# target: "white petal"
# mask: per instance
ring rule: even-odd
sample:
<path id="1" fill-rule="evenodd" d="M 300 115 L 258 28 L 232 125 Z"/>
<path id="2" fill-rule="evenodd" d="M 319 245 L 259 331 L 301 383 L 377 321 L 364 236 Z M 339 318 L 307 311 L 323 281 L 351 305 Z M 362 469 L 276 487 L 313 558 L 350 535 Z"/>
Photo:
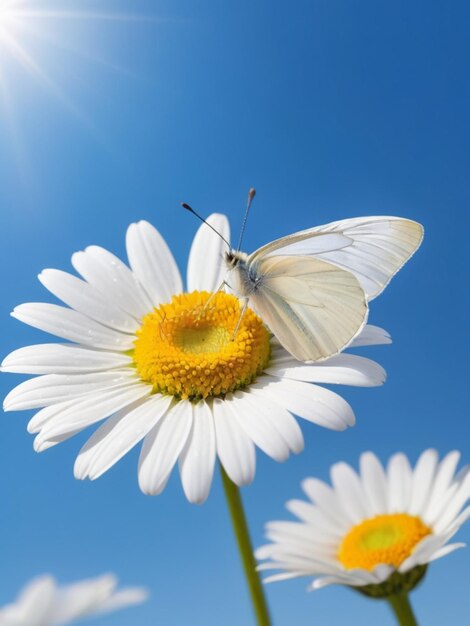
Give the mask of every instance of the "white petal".
<path id="1" fill-rule="evenodd" d="M 391 566 L 383 564 L 380 564 L 373 569 L 371 573 L 373 574 L 377 581 L 378 584 L 384 581 L 393 573 L 395 568 Z"/>
<path id="2" fill-rule="evenodd" d="M 331 518 L 332 531 L 343 533 L 350 525 L 346 512 L 340 500 L 334 490 L 321 480 L 314 478 L 306 478 L 302 483 L 302 488 L 308 497 L 316 504 L 318 509 Z"/>
<path id="3" fill-rule="evenodd" d="M 409 515 L 420 515 L 422 511 L 429 499 L 429 493 L 433 483 L 438 461 L 438 454 L 435 450 L 429 449 L 422 453 L 419 458 L 413 473 L 411 498 L 409 510 Z"/>
<path id="4" fill-rule="evenodd" d="M 338 567 L 328 562 L 308 556 L 304 557 L 297 555 L 292 557 L 289 551 L 284 554 L 271 555 L 272 561 L 268 563 L 264 563 L 256 569 L 263 571 L 277 569 L 286 570 L 292 573 L 296 572 L 298 576 L 314 575 L 318 573 L 327 574 L 333 574 L 338 573 L 339 569 Z M 271 577 L 269 580 L 273 580 Z"/>
<path id="5" fill-rule="evenodd" d="M 387 469 L 388 493 L 388 512 L 407 512 L 410 501 L 412 481 L 412 471 L 407 457 L 402 453 L 397 453 L 390 458 Z"/>
<path id="6" fill-rule="evenodd" d="M 115 577 L 111 575 L 106 575 L 96 579 L 85 580 L 59 588 L 57 592 L 54 609 L 48 619 L 48 625 L 53 626 L 61 626 L 77 619 L 83 617 L 93 614 L 112 593 L 117 581 Z"/>
<path id="7" fill-rule="evenodd" d="M 406 572 L 418 565 L 427 563 L 434 553 L 442 547 L 446 540 L 444 536 L 428 535 L 418 543 L 413 552 L 409 557 L 402 562 L 398 569 L 399 572 Z"/>
<path id="8" fill-rule="evenodd" d="M 289 510 L 292 514 L 296 516 L 302 521 L 307 523 L 314 517 L 317 510 L 317 507 L 308 502 L 301 500 L 294 499 L 288 501 L 285 505 L 287 510 Z"/>
<path id="9" fill-rule="evenodd" d="M 74 342 L 102 349 L 126 351 L 133 348 L 135 337 L 106 327 L 75 311 L 57 305 L 46 303 L 28 303 L 17 306 L 11 314 L 14 317 L 27 324 L 43 331 Z"/>
<path id="10" fill-rule="evenodd" d="M 407 511 L 410 504 L 412 477 L 412 470 L 409 462 L 407 458 L 403 453 L 399 452 L 391 457 L 388 463 L 387 470 L 388 496 L 388 513 L 402 513 Z"/>
<path id="11" fill-rule="evenodd" d="M 127 588 L 114 592 L 112 596 L 111 596 L 101 604 L 98 612 L 99 614 L 112 612 L 123 608 L 140 604 L 146 600 L 149 595 L 146 589 L 142 588 Z"/>
<path id="12" fill-rule="evenodd" d="M 423 520 L 428 524 L 432 524 L 441 511 L 447 500 L 445 497 L 451 483 L 460 458 L 460 452 L 454 451 L 447 454 L 441 462 L 436 472 L 436 477 L 432 486 L 428 502 L 422 514 Z"/>
<path id="13" fill-rule="evenodd" d="M 41 282 L 47 289 L 71 308 L 104 325 L 126 333 L 134 333 L 139 326 L 138 322 L 130 315 L 126 313 L 107 299 L 93 286 L 75 276 L 56 269 L 45 269 L 38 277 Z"/>
<path id="14" fill-rule="evenodd" d="M 429 558 L 427 562 L 431 562 L 438 559 L 450 554 L 456 550 L 467 546 L 465 543 L 455 543 L 453 544 L 449 544 L 439 549 Z"/>
<path id="15" fill-rule="evenodd" d="M 323 539 L 322 535 L 317 538 L 316 529 L 306 524 L 301 524 L 294 522 L 277 521 L 266 524 L 266 537 L 274 542 L 270 548 L 270 556 L 276 560 L 285 560 L 296 569 L 305 567 L 310 568 L 311 573 L 317 569 L 323 573 L 330 573 L 338 571 L 339 566 L 335 557 L 335 550 L 324 550 L 322 545 Z"/>
<path id="16" fill-rule="evenodd" d="M 285 572 L 281 574 L 277 574 L 273 575 L 263 578 L 262 582 L 265 583 L 277 582 L 305 576 L 306 574 L 302 572 L 298 572 L 294 571 L 295 572 Z"/>
<path id="17" fill-rule="evenodd" d="M 337 576 L 323 576 L 315 579 L 310 585 L 309 590 L 314 591 L 336 584 L 343 585 L 345 584 L 345 579 L 341 577 Z"/>
<path id="18" fill-rule="evenodd" d="M 454 519 L 454 520 L 450 526 L 449 528 L 449 532 L 457 532 L 461 526 L 465 523 L 470 519 L 470 506 L 466 508 Z"/>
<path id="19" fill-rule="evenodd" d="M 113 370 L 109 372 L 98 372 L 86 374 L 62 375 L 50 374 L 27 380 L 16 387 L 7 395 L 4 401 L 4 411 L 21 410 L 43 407 L 80 397 L 92 392 L 100 390 L 106 390 L 126 382 L 138 379 L 135 369 L 128 368 L 124 370 Z"/>
<path id="20" fill-rule="evenodd" d="M 254 554 L 256 559 L 260 560 L 267 559 L 271 557 L 272 551 L 276 544 L 266 544 L 255 549 Z M 258 565 L 256 569 L 260 571 L 266 569 L 267 564 Z"/>
<path id="21" fill-rule="evenodd" d="M 352 570 L 331 576 L 321 577 L 312 582 L 312 590 L 319 589 L 332 584 L 338 584 L 356 587 L 358 587 L 369 584 L 373 584 L 377 582 L 373 574 L 364 570 L 356 569 L 357 570 Z M 390 572 L 391 574 L 392 568 L 391 567 Z"/>
<path id="22" fill-rule="evenodd" d="M 0 624 L 7 626 L 42 626 L 46 623 L 54 603 L 56 591 L 56 587 L 54 579 L 50 576 L 45 575 L 35 579 L 28 584 L 21 592 L 16 602 L 5 606 L 0 609 Z"/>
<path id="23" fill-rule="evenodd" d="M 296 454 L 300 453 L 304 448 L 304 441 L 301 429 L 298 423 L 291 413 L 278 404 L 273 402 L 270 398 L 266 396 L 263 389 L 260 389 L 255 386 L 251 386 L 247 391 L 253 399 L 254 397 L 258 403 L 258 407 L 263 407 L 264 411 L 286 442 L 290 450 Z"/>
<path id="24" fill-rule="evenodd" d="M 372 571 L 368 571 L 363 569 L 357 568 L 344 573 L 346 579 L 353 581 L 352 584 L 357 585 L 373 584 L 377 582 L 377 577 L 374 570 Z M 390 573 L 394 569 L 390 568 Z"/>
<path id="25" fill-rule="evenodd" d="M 28 374 L 74 374 L 106 370 L 128 366 L 132 363 L 132 358 L 124 353 L 100 351 L 80 346 L 56 343 L 57 344 L 42 344 L 27 346 L 11 352 L 2 362 L 1 370 L 5 372 Z"/>
<path id="26" fill-rule="evenodd" d="M 54 626 L 61 626 L 84 617 L 106 614 L 116 610 L 142 603 L 149 596 L 144 588 L 124 588 L 116 591 L 117 581 L 115 575 L 106 575 L 94 579 L 86 580 L 59 588 L 56 600 L 56 608 L 47 625 Z"/>
<path id="27" fill-rule="evenodd" d="M 115 388 L 110 391 L 93 393 L 88 394 L 84 399 L 73 402 L 71 406 L 48 420 L 35 440 L 35 448 L 38 452 L 43 450 L 46 443 L 52 444 L 56 443 L 56 439 L 66 435 L 71 436 L 86 427 L 111 415 L 117 411 L 149 395 L 152 389 L 150 385 L 131 383 Z"/>
<path id="28" fill-rule="evenodd" d="M 439 503 L 434 508 L 434 512 L 432 516 L 426 515 L 425 521 L 427 525 L 434 529 L 436 528 L 443 516 L 447 515 L 447 510 L 454 500 L 455 495 L 456 495 L 459 488 L 459 483 L 455 479 L 446 490 L 443 494 Z"/>
<path id="29" fill-rule="evenodd" d="M 350 520 L 354 523 L 358 523 L 368 516 L 367 505 L 365 501 L 365 495 L 359 478 L 352 468 L 344 462 L 340 462 L 333 465 L 331 469 L 331 477 L 334 488 L 337 495 Z"/>
<path id="30" fill-rule="evenodd" d="M 318 364 L 306 365 L 292 358 L 288 361 L 283 360 L 278 366 L 274 358 L 270 367 L 266 369 L 266 373 L 281 378 L 286 378 L 308 382 L 351 385 L 368 387 L 381 385 L 385 382 L 386 374 L 384 369 L 374 361 L 363 357 L 343 353 L 332 357 Z"/>
<path id="31" fill-rule="evenodd" d="M 31 419 L 28 424 L 27 429 L 29 433 L 38 433 L 41 429 L 48 421 L 76 404 L 76 399 L 71 400 L 67 400 L 44 408 L 37 412 Z M 101 395 L 101 391 L 97 392 L 90 392 L 96 394 Z"/>
<path id="32" fill-rule="evenodd" d="M 181 293 L 183 289 L 181 277 L 175 260 L 165 241 L 158 231 L 149 223 L 144 220 L 129 226 L 126 237 L 126 244 L 129 263 L 134 273 L 147 292 L 154 306 L 170 301 L 173 295 Z"/>
<path id="33" fill-rule="evenodd" d="M 387 505 L 387 479 L 383 468 L 380 462 L 372 452 L 366 452 L 361 455 L 360 460 L 361 475 L 363 488 L 366 498 L 366 503 L 368 515 L 372 516 L 382 514 L 388 510 Z"/>
<path id="34" fill-rule="evenodd" d="M 308 524 L 308 528 L 312 531 L 311 546 L 315 545 L 315 549 L 318 550 L 318 542 L 321 542 L 322 548 L 327 549 L 329 554 L 334 554 L 338 545 L 338 541 L 343 535 L 343 529 L 338 525 L 336 520 L 329 510 L 324 509 L 301 500 L 291 500 L 286 503 L 286 508 L 300 519 Z M 342 527 L 347 514 L 342 510 L 341 517 Z"/>
<path id="35" fill-rule="evenodd" d="M 233 394 L 229 394 L 225 397 L 226 409 L 238 423 L 251 440 L 266 454 L 277 461 L 281 462 L 286 460 L 289 455 L 289 448 L 285 440 L 271 420 L 263 405 L 250 395 L 241 391 L 238 391 Z"/>
<path id="36" fill-rule="evenodd" d="M 153 310 L 153 305 L 149 297 L 129 268 L 119 259 L 107 250 L 98 246 L 88 246 L 85 251 L 75 253 L 72 257 L 72 263 L 74 267 L 86 280 L 103 294 L 114 306 L 118 306 L 139 320 L 145 315 Z"/>
<path id="37" fill-rule="evenodd" d="M 434 530 L 437 533 L 445 532 L 452 523 L 470 498 L 470 472 L 468 472 L 465 477 L 461 480 L 457 490 L 443 512 L 438 518 L 435 523 Z"/>
<path id="38" fill-rule="evenodd" d="M 214 292 L 220 287 L 226 274 L 226 269 L 224 261 L 224 253 L 228 251 L 228 247 L 218 235 L 206 224 L 202 224 L 196 234 L 191 247 L 188 263 L 187 276 L 188 292 L 195 290 Z M 206 220 L 228 241 L 230 241 L 230 230 L 227 218 L 221 214 L 213 213 Z"/>
<path id="39" fill-rule="evenodd" d="M 155 495 L 163 491 L 172 470 L 187 441 L 193 423 L 192 406 L 188 400 L 178 401 L 167 414 L 152 430 L 145 438 L 139 461 L 139 485 L 144 494 Z"/>
<path id="40" fill-rule="evenodd" d="M 173 398 L 166 396 L 154 395 L 130 411 L 126 408 L 108 420 L 94 433 L 81 450 L 76 460 L 74 469 L 75 477 L 80 479 L 89 478 L 93 480 L 100 476 L 116 463 L 132 448 L 147 435 L 150 430 L 154 427 L 165 414 Z"/>
<path id="41" fill-rule="evenodd" d="M 212 407 L 216 436 L 217 453 L 224 468 L 230 478 L 236 485 L 241 486 L 251 483 L 254 477 L 256 464 L 255 448 L 252 441 L 231 414 L 225 405 L 225 401 L 217 398 L 213 402 Z"/>
<path id="42" fill-rule="evenodd" d="M 255 384 L 249 387 L 263 389 L 269 398 L 292 413 L 319 425 L 336 430 L 343 430 L 348 426 L 352 426 L 355 420 L 353 412 L 348 403 L 335 393 L 327 389 L 314 385 L 287 379 L 275 379 L 271 377 L 266 376 L 258 378 Z"/>
<path id="43" fill-rule="evenodd" d="M 271 555 L 275 560 L 285 560 L 297 568 L 306 565 L 312 566 L 314 561 L 319 567 L 318 571 L 324 574 L 329 572 L 329 568 L 338 569 L 338 562 L 336 556 L 341 539 L 330 532 L 327 519 L 323 515 L 318 515 L 306 524 L 301 524 L 290 522 L 271 522 L 266 526 L 267 530 L 266 535 L 273 542 L 272 546 Z"/>
<path id="44" fill-rule="evenodd" d="M 77 428 L 76 430 L 61 434 L 53 438 L 46 440 L 41 439 L 40 434 L 36 437 L 33 443 L 33 448 L 36 452 L 41 453 L 69 439 L 79 433 L 83 428 Z"/>
<path id="45" fill-rule="evenodd" d="M 193 422 L 192 429 L 185 446 L 180 456 L 180 471 L 183 488 L 186 496 L 191 503 L 202 503 L 207 499 L 210 489 L 216 456 L 215 432 L 212 413 L 204 400 L 193 405 Z"/>
<path id="46" fill-rule="evenodd" d="M 360 334 L 349 344 L 348 348 L 364 346 L 390 344 L 392 341 L 390 334 L 385 330 L 374 325 L 366 324 Z"/>

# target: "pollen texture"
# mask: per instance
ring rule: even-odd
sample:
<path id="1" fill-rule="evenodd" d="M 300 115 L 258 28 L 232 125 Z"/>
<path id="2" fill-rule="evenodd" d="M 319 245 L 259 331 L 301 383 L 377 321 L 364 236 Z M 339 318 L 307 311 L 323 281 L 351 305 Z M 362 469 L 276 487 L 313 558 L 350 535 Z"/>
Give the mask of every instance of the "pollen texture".
<path id="1" fill-rule="evenodd" d="M 398 568 L 403 561 L 411 555 L 415 547 L 421 540 L 432 532 L 418 517 L 405 514 L 388 514 L 378 516 L 368 519 L 353 527 L 343 539 L 338 554 L 339 561 L 348 569 L 362 568 L 370 571 L 380 564 L 387 564 Z"/>
<path id="2" fill-rule="evenodd" d="M 242 306 L 235 296 L 220 292 L 214 294 L 195 292 L 174 296 L 170 303 L 162 305 L 144 318 L 137 335 L 133 357 L 136 368 L 142 380 L 152 384 L 155 392 L 173 395 L 178 398 L 200 399 L 210 397 L 219 397 L 250 384 L 268 363 L 270 355 L 270 336 L 261 319 L 248 307 L 235 334 L 235 329 L 240 318 Z"/>

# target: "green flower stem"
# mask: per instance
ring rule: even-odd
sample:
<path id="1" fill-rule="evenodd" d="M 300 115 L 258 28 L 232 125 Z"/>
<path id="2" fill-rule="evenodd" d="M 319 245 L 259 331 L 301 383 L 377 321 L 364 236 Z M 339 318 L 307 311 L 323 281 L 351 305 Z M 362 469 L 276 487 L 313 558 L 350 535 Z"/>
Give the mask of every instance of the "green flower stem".
<path id="1" fill-rule="evenodd" d="M 247 582 L 258 626 L 270 626 L 271 624 L 268 608 L 260 578 L 256 569 L 256 562 L 254 556 L 247 523 L 239 490 L 226 473 L 222 466 L 220 465 L 221 472 L 225 493 L 233 527 L 242 561 Z"/>
<path id="2" fill-rule="evenodd" d="M 406 592 L 395 594 L 387 597 L 387 601 L 388 601 L 400 626 L 418 626 L 418 622 L 417 622 L 412 609 L 408 596 Z"/>

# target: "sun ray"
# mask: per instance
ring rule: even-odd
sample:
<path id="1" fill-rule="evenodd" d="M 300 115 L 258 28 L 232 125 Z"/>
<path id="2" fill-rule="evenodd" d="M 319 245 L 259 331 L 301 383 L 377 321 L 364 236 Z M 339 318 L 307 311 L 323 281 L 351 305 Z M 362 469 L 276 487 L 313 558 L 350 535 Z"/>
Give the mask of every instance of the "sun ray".
<path id="1" fill-rule="evenodd" d="M 30 159 L 26 150 L 24 138 L 21 132 L 20 125 L 17 118 L 15 103 L 13 99 L 12 91 L 9 87 L 6 75 L 0 67 L 0 117 L 6 121 L 2 126 L 2 132 L 5 133 L 13 162 L 21 178 L 31 181 L 33 177 Z"/>
<path id="2" fill-rule="evenodd" d="M 87 49 L 72 45 L 70 40 L 64 41 L 64 39 L 57 36 L 56 31 L 44 31 L 30 24 L 25 21 L 18 25 L 18 30 L 26 34 L 33 39 L 67 52 L 69 52 L 85 60 L 101 66 L 109 70 L 128 76 L 136 77 L 136 73 L 126 68 L 111 62 L 91 52 Z"/>
<path id="3" fill-rule="evenodd" d="M 124 71 L 120 67 L 109 63 L 89 53 L 89 49 L 85 51 L 72 47 L 68 42 L 66 46 L 56 38 L 47 33 L 34 22 L 38 20 L 82 20 L 118 22 L 146 22 L 165 21 L 161 18 L 147 15 L 137 15 L 128 13 L 93 11 L 82 11 L 63 9 L 59 10 L 47 8 L 30 8 L 31 0 L 0 0 L 0 44 L 9 51 L 9 56 L 22 64 L 36 78 L 41 80 L 48 88 L 62 99 L 65 97 L 57 86 L 28 51 L 23 40 L 29 37 L 48 39 L 58 45 L 83 57 L 106 66 L 116 71 Z M 6 61 L 0 57 L 0 66 Z"/>
<path id="4" fill-rule="evenodd" d="M 163 21 L 163 18 L 157 18 L 150 16 L 143 16 L 130 14 L 110 13 L 104 13 L 77 11 L 55 10 L 57 11 L 43 10 L 23 10 L 17 13 L 25 18 L 48 19 L 52 18 L 55 19 L 96 20 L 128 22 L 148 22 Z"/>
<path id="5" fill-rule="evenodd" d="M 69 99 L 61 88 L 44 72 L 40 66 L 20 43 L 16 39 L 4 33 L 3 40 L 4 45 L 12 51 L 15 58 L 19 62 L 27 69 L 32 76 L 46 87 L 66 108 L 83 122 L 88 125 L 89 121 L 81 110 Z"/>
<path id="6" fill-rule="evenodd" d="M 21 111 L 21 86 L 18 84 L 18 102 L 15 97 L 15 79 L 20 79 L 19 68 L 36 82 L 89 130 L 102 146 L 109 150 L 109 138 L 105 139 L 76 101 L 77 95 L 75 89 L 73 98 L 69 89 L 68 75 L 63 74 L 57 61 L 62 55 L 48 56 L 48 49 L 55 48 L 111 70 L 135 77 L 135 73 L 101 58 L 90 49 L 89 43 L 84 46 L 77 45 L 76 30 L 72 30 L 74 22 L 81 21 L 85 22 L 134 23 L 152 23 L 169 21 L 155 16 L 97 10 L 75 10 L 73 1 L 69 3 L 70 9 L 62 3 L 61 8 L 51 7 L 51 0 L 0 0 L 0 118 L 7 141 L 2 142 L 3 149 L 7 150 L 9 144 L 18 161 L 25 162 L 26 142 L 21 138 L 19 118 Z"/>

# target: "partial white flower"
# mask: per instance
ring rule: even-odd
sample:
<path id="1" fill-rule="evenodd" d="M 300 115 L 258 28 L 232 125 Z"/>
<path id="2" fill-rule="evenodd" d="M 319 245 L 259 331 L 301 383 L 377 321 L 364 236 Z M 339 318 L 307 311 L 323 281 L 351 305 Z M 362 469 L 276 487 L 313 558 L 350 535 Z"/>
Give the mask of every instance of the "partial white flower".
<path id="1" fill-rule="evenodd" d="M 383 368 L 371 360 L 352 354 L 340 354 L 320 363 L 307 365 L 294 359 L 276 341 L 253 311 L 248 308 L 234 337 L 242 305 L 234 295 L 217 292 L 225 274 L 223 259 L 224 242 L 204 225 L 196 234 L 189 256 L 186 294 L 173 256 L 160 234 L 145 220 L 129 226 L 126 241 L 130 268 L 108 251 L 95 245 L 73 255 L 72 263 L 79 276 L 48 268 L 38 276 L 43 285 L 67 306 L 33 302 L 16 307 L 12 315 L 23 322 L 71 342 L 34 345 L 14 351 L 3 360 L 2 371 L 38 375 L 14 388 L 3 402 L 5 410 L 41 409 L 31 420 L 27 429 L 36 435 L 34 446 L 38 453 L 65 440 L 91 425 L 104 421 L 81 450 L 75 464 L 75 477 L 97 479 L 143 439 L 138 471 L 140 488 L 147 494 L 161 493 L 177 460 L 185 493 L 190 502 L 203 502 L 208 496 L 217 455 L 230 478 L 239 486 L 252 482 L 255 471 L 255 445 L 278 462 L 303 449 L 303 436 L 293 414 L 330 429 L 341 430 L 354 424 L 354 414 L 348 403 L 335 393 L 318 385 L 323 383 L 362 386 L 382 385 L 386 377 Z M 382 329 L 368 325 L 350 347 L 390 343 L 390 336 Z M 207 220 L 228 240 L 229 226 L 226 217 L 215 213 Z"/>
<path id="2" fill-rule="evenodd" d="M 369 451 L 361 455 L 359 475 L 343 461 L 331 467 L 332 487 L 312 477 L 303 481 L 302 486 L 310 502 L 294 500 L 287 503 L 287 509 L 299 518 L 300 522 L 282 521 L 269 522 L 266 527 L 267 537 L 272 543 L 258 549 L 256 555 L 259 560 L 269 559 L 259 569 L 280 571 L 266 579 L 267 582 L 306 576 L 316 577 L 309 588 L 316 589 L 335 583 L 359 588 L 370 595 L 385 596 L 400 590 L 409 590 L 420 580 L 428 563 L 447 555 L 465 544 L 449 542 L 458 530 L 470 516 L 470 507 L 462 509 L 470 497 L 470 473 L 467 467 L 455 474 L 460 455 L 457 451 L 449 453 L 440 462 L 436 450 L 429 449 L 421 454 L 413 469 L 404 453 L 396 454 L 390 458 L 387 468 L 383 468 L 376 456 Z"/>
<path id="3" fill-rule="evenodd" d="M 32 580 L 21 592 L 16 602 L 0 608 L 0 626 L 60 626 L 74 622 L 79 619 L 103 614 L 141 603 L 147 599 L 147 592 L 141 588 L 125 588 L 121 590 L 116 589 L 118 580 L 112 575 L 107 575 L 63 586 L 58 586 L 54 578 L 47 575 Z"/>

